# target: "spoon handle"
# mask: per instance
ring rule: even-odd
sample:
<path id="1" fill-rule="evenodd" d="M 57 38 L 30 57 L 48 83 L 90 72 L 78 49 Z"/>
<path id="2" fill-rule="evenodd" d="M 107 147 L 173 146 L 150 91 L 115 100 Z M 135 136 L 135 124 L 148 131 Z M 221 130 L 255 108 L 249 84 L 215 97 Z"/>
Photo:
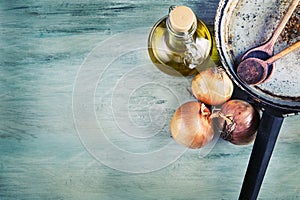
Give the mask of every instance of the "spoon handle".
<path id="1" fill-rule="evenodd" d="M 266 60 L 266 63 L 269 65 L 276 61 L 282 57 L 295 50 L 299 48 L 300 46 L 300 40 L 298 41 L 292 45 L 286 48 L 280 52 L 270 58 Z"/>
<path id="2" fill-rule="evenodd" d="M 293 0 L 291 4 L 286 12 L 283 17 L 280 23 L 277 27 L 272 36 L 272 37 L 268 43 L 269 46 L 274 46 L 275 43 L 277 39 L 281 33 L 285 26 L 289 20 L 294 11 L 298 5 L 300 0 Z"/>

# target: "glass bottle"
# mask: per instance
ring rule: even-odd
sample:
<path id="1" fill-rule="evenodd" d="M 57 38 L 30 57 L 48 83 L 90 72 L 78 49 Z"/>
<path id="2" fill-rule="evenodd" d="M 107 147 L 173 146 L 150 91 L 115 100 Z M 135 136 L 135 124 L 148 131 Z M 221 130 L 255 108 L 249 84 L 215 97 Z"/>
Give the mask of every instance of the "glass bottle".
<path id="1" fill-rule="evenodd" d="M 169 10 L 169 14 L 161 19 L 153 26 L 148 39 L 148 49 L 149 55 L 153 63 L 162 71 L 168 74 L 178 76 L 187 76 L 196 74 L 201 66 L 209 57 L 212 52 L 213 40 L 209 30 L 202 20 L 197 18 L 193 11 L 189 7 L 183 6 L 171 6 Z"/>

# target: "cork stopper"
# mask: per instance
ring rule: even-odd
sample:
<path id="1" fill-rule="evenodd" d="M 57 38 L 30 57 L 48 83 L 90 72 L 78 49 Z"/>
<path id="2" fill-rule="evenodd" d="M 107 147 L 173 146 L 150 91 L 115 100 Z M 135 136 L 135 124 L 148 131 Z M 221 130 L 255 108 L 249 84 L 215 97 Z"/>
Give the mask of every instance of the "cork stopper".
<path id="1" fill-rule="evenodd" d="M 169 18 L 171 27 L 176 31 L 179 32 L 187 32 L 192 26 L 196 21 L 196 17 L 194 13 L 189 7 L 183 6 L 176 6 L 169 14 Z"/>

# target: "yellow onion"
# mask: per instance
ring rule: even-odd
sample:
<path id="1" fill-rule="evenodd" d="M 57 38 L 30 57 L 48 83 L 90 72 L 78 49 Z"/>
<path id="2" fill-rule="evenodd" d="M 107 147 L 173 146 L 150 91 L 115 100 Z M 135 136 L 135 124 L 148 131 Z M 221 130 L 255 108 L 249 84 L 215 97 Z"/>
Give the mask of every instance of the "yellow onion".
<path id="1" fill-rule="evenodd" d="M 221 131 L 220 136 L 224 139 L 229 141 L 234 144 L 239 145 L 243 145 L 251 143 L 255 139 L 257 130 L 260 120 L 260 116 L 258 112 L 252 105 L 245 101 L 241 100 L 230 100 L 222 105 L 220 113 L 219 124 Z"/>
<path id="2" fill-rule="evenodd" d="M 202 103 L 196 102 L 187 102 L 179 107 L 174 114 L 171 120 L 170 127 L 171 133 L 174 140 L 180 144 L 190 148 L 199 148 L 210 142 L 212 140 L 213 136 L 212 120 L 210 118 L 211 111 Z"/>
<path id="3" fill-rule="evenodd" d="M 219 67 L 212 67 L 214 68 L 209 68 L 203 71 L 196 75 L 192 81 L 192 92 L 195 97 L 202 102 L 208 105 L 220 105 L 222 104 L 231 98 L 233 91 L 234 87 L 232 81 L 223 69 Z"/>

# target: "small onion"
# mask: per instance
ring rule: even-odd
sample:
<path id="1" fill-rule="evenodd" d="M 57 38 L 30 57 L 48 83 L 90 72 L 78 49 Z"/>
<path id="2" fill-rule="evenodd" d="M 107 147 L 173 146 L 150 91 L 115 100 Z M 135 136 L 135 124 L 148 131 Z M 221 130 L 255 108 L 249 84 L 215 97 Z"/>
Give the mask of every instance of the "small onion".
<path id="1" fill-rule="evenodd" d="M 229 141 L 234 144 L 239 145 L 243 145 L 251 143 L 255 139 L 257 130 L 260 120 L 260 116 L 258 112 L 252 105 L 245 101 L 241 100 L 230 100 L 222 105 L 220 113 L 219 126 L 221 130 L 221 134 L 220 136 L 224 139 Z"/>
<path id="2" fill-rule="evenodd" d="M 195 97 L 202 102 L 208 105 L 220 105 L 224 103 L 231 98 L 233 91 L 234 87 L 232 81 L 223 69 L 219 67 L 212 67 L 214 68 L 209 68 L 203 71 L 196 75 L 192 81 L 192 92 Z"/>
<path id="3" fill-rule="evenodd" d="M 190 148 L 199 148 L 210 142 L 212 140 L 213 136 L 212 120 L 210 118 L 211 111 L 202 103 L 196 102 L 187 102 L 179 107 L 174 114 L 171 120 L 170 127 L 171 132 L 172 136 L 176 142 Z"/>

